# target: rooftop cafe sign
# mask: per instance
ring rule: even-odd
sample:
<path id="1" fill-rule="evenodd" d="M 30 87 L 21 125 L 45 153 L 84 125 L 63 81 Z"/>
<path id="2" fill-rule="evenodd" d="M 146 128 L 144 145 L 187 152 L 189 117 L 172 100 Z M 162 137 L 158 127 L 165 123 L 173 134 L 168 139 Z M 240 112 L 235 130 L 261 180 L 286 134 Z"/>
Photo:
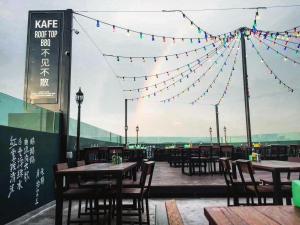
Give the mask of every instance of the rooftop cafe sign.
<path id="1" fill-rule="evenodd" d="M 61 12 L 47 11 L 45 12 L 32 12 L 29 14 L 28 27 L 27 49 L 26 66 L 25 93 L 27 102 L 35 104 L 58 104 L 59 76 L 61 52 L 62 40 L 63 15 Z"/>

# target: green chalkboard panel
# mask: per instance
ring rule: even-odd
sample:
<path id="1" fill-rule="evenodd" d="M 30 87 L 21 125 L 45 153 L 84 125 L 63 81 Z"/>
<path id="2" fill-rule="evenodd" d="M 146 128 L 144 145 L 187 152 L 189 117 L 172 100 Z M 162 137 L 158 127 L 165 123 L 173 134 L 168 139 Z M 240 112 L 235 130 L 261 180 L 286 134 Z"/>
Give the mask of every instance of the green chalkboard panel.
<path id="1" fill-rule="evenodd" d="M 0 184 L 1 189 L 0 196 L 0 224 L 6 223 L 53 200 L 54 198 L 54 182 L 52 168 L 53 165 L 58 162 L 59 152 L 59 138 L 58 134 L 48 133 L 22 129 L 0 126 Z"/>

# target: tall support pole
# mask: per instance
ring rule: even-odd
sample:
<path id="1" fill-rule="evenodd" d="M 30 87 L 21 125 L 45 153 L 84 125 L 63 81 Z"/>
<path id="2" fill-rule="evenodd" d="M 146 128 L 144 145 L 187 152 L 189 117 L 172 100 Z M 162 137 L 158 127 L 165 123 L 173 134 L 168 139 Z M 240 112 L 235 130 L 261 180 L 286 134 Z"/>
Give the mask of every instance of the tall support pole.
<path id="1" fill-rule="evenodd" d="M 246 54 L 245 37 L 245 33 L 244 35 L 245 28 L 240 28 L 241 38 L 242 57 L 243 76 L 244 92 L 245 111 L 246 123 L 247 139 L 247 143 L 248 147 L 252 147 L 251 128 L 250 118 L 249 99 L 248 77 L 247 72 L 247 65 Z"/>
<path id="2" fill-rule="evenodd" d="M 127 99 L 125 99 L 125 147 L 127 147 L 127 133 L 128 129 L 127 118 Z"/>
<path id="3" fill-rule="evenodd" d="M 216 125 L 217 137 L 217 141 L 218 145 L 220 145 L 220 141 L 219 126 L 219 117 L 218 106 L 216 103 L 215 107 L 216 119 Z"/>

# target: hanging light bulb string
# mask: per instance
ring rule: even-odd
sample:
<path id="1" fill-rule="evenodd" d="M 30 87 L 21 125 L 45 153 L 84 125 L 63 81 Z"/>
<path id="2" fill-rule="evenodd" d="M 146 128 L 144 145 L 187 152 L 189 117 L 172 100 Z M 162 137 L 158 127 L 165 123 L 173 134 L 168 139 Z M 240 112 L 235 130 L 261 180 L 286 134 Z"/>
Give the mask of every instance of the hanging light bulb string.
<path id="1" fill-rule="evenodd" d="M 290 40 L 288 39 L 293 38 L 297 40 L 300 38 L 300 31 L 294 32 L 295 33 L 290 33 L 286 31 L 269 31 L 258 29 L 249 29 L 248 27 L 248 30 L 252 33 L 258 33 L 265 36 L 271 36 L 269 37 L 277 39 Z"/>
<path id="2" fill-rule="evenodd" d="M 165 10 L 165 12 L 179 12 L 182 14 L 183 18 L 189 21 L 190 25 L 196 28 L 198 32 L 198 34 L 204 34 L 204 39 L 212 38 L 222 40 L 225 42 L 233 38 L 239 33 L 239 29 L 232 30 L 232 31 L 216 35 L 214 35 L 210 33 L 203 29 L 199 26 L 188 16 L 181 10 Z"/>
<path id="3" fill-rule="evenodd" d="M 181 82 L 182 82 L 182 79 L 179 79 L 174 82 L 154 92 L 143 95 L 138 97 L 128 99 L 132 101 L 146 98 L 146 97 L 150 98 L 151 96 L 155 96 L 159 93 L 161 93 L 166 90 L 169 90 L 170 87 L 175 87 L 176 83 Z M 207 71 L 211 69 L 216 63 L 216 61 L 218 61 L 220 57 L 223 57 L 223 54 L 229 49 L 230 45 L 231 44 L 229 44 L 226 49 L 222 52 L 222 55 L 221 53 L 210 66 L 208 70 Z M 187 76 L 186 74 L 185 78 Z M 195 71 L 194 69 L 193 72 Z M 205 73 L 207 73 L 206 71 Z"/>
<path id="4" fill-rule="evenodd" d="M 202 73 L 192 84 L 188 86 L 178 93 L 177 94 L 165 99 L 161 100 L 161 102 L 166 103 L 164 102 L 169 102 L 174 100 L 180 96 L 185 93 L 185 92 L 190 90 L 190 88 L 195 88 L 198 83 L 200 83 L 201 79 L 206 76 L 209 71 L 216 65 L 218 60 L 216 59 L 205 72 Z M 225 61 L 229 58 L 233 49 L 236 44 L 236 40 L 231 48 L 227 56 Z"/>
<path id="5" fill-rule="evenodd" d="M 253 31 L 255 32 L 257 29 L 257 20 L 259 20 L 259 14 L 258 9 L 257 9 L 253 23 L 252 28 Z"/>
<path id="6" fill-rule="evenodd" d="M 237 56 L 239 52 L 239 47 L 235 57 L 233 65 L 231 69 L 231 71 L 228 79 L 224 90 L 220 98 L 216 104 L 216 105 L 220 105 L 220 104 L 223 100 L 225 96 L 226 95 L 231 82 L 232 78 L 235 68 L 235 67 L 237 60 Z"/>
<path id="7" fill-rule="evenodd" d="M 261 60 L 261 61 L 266 67 L 269 71 L 270 75 L 273 75 L 274 79 L 279 81 L 279 84 L 285 87 L 290 92 L 294 92 L 294 89 L 289 86 L 278 77 L 267 63 L 265 59 L 264 59 L 259 51 L 256 46 L 250 38 L 250 42 L 251 42 L 254 49 Z"/>
<path id="8" fill-rule="evenodd" d="M 207 38 L 193 37 L 177 37 L 173 36 L 152 34 L 150 33 L 139 31 L 131 29 L 110 23 L 104 21 L 93 17 L 82 14 L 77 12 L 72 12 L 75 14 L 81 16 L 85 18 L 93 21 L 96 22 L 96 27 L 101 27 L 101 25 L 104 25 L 112 27 L 113 31 L 116 31 L 116 29 L 122 30 L 126 32 L 127 35 L 130 35 L 132 33 L 137 34 L 137 36 L 141 39 L 143 39 L 144 36 L 146 36 L 150 37 L 150 40 L 154 41 L 158 38 L 164 42 L 168 42 L 166 41 L 169 40 L 174 42 L 177 40 L 185 41 L 187 40 L 191 43 L 198 43 L 199 39 L 201 40 L 206 39 L 204 40 L 208 41 L 208 36 Z M 212 40 L 216 40 L 215 39 L 220 36 L 216 35 L 218 36 L 210 36 L 211 41 Z"/>
<path id="9" fill-rule="evenodd" d="M 227 62 L 227 61 L 229 57 L 228 57 L 223 64 L 221 68 L 216 75 L 212 81 L 202 94 L 191 102 L 189 103 L 193 105 L 194 104 L 198 102 L 202 98 L 205 96 L 206 96 L 210 89 L 212 89 L 215 83 L 219 76 L 223 71 L 223 67 L 226 66 Z M 231 71 L 231 75 L 236 63 L 236 61 L 239 51 L 240 47 L 240 41 L 239 44 L 237 48 L 237 50 L 234 57 L 233 64 Z M 226 87 L 225 90 L 227 90 Z"/>
<path id="10" fill-rule="evenodd" d="M 198 64 L 202 57 L 208 57 L 212 55 L 210 54 L 217 54 L 220 49 L 224 48 L 224 46 L 222 45 L 220 45 L 211 50 L 206 54 L 197 59 L 190 62 L 182 66 L 163 72 L 154 74 L 146 75 L 129 76 L 123 75 L 125 76 L 119 76 L 117 77 L 124 80 L 127 79 L 131 79 L 134 81 L 137 79 L 143 79 L 147 80 L 149 78 L 154 77 L 159 78 L 160 76 L 167 75 L 169 76 L 170 74 L 176 71 L 178 72 L 180 70 L 184 68 L 189 67 L 194 64 Z"/>
<path id="11" fill-rule="evenodd" d="M 105 54 L 104 52 L 103 56 L 108 57 L 112 57 L 117 59 L 117 61 L 120 61 L 122 59 L 129 59 L 131 63 L 133 59 L 142 59 L 144 63 L 145 61 L 145 59 L 153 59 L 154 63 L 155 62 L 159 59 L 163 58 L 163 59 L 167 60 L 171 57 L 176 57 L 177 59 L 182 55 L 189 56 L 189 53 L 196 53 L 200 50 L 205 50 L 206 52 L 207 48 L 208 48 L 212 46 L 215 47 L 216 43 L 220 42 L 219 40 L 217 41 L 213 41 L 215 42 L 197 48 L 182 52 L 178 53 L 170 54 L 166 55 L 150 56 L 128 56 L 109 54 Z"/>
<path id="12" fill-rule="evenodd" d="M 205 59 L 201 61 L 198 61 L 198 63 L 194 65 L 189 67 L 187 70 L 180 72 L 174 76 L 173 76 L 170 78 L 159 82 L 151 85 L 132 89 L 128 89 L 122 90 L 126 92 L 131 92 L 135 91 L 139 92 L 144 90 L 148 91 L 149 88 L 153 88 L 153 87 L 157 88 L 161 85 L 165 85 L 164 86 L 168 85 L 168 87 L 169 87 L 179 82 L 182 82 L 183 77 L 188 79 L 190 74 L 194 73 L 213 57 L 216 55 L 219 55 L 218 51 L 217 54 L 214 54 L 210 56 L 206 55 L 205 54 Z M 181 75 L 181 78 L 175 81 L 174 82 L 175 78 L 180 77 Z M 169 81 L 173 81 L 173 83 L 169 85 L 168 83 Z M 224 53 L 227 49 L 226 49 L 220 54 L 223 55 Z M 189 72 L 186 74 L 184 73 Z"/>
<path id="13" fill-rule="evenodd" d="M 263 40 L 266 40 L 271 43 L 275 45 L 275 44 L 279 46 L 283 47 L 284 50 L 288 50 L 287 49 L 297 52 L 295 53 L 298 53 L 300 48 L 300 42 L 298 45 L 297 49 L 293 48 L 289 46 L 288 47 L 288 43 L 286 40 L 285 44 L 280 43 L 274 40 L 268 39 L 270 38 L 266 38 Z M 263 41 L 262 39 L 259 40 Z"/>
<path id="14" fill-rule="evenodd" d="M 299 62 L 292 58 L 280 52 L 271 46 L 267 44 L 263 41 L 259 39 L 259 38 L 254 35 L 254 38 L 264 45 L 265 45 L 266 49 L 268 50 L 270 49 L 283 57 L 284 57 L 285 62 L 287 60 L 288 60 L 294 63 L 295 64 L 296 64 L 300 65 L 300 62 Z"/>

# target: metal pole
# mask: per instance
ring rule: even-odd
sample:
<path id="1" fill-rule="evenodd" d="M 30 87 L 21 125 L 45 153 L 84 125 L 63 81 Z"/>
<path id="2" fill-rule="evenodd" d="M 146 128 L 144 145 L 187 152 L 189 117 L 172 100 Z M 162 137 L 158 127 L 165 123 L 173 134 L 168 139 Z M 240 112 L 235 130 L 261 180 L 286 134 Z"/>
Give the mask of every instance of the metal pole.
<path id="1" fill-rule="evenodd" d="M 217 137 L 217 141 L 218 145 L 220 145 L 220 141 L 219 126 L 219 117 L 218 106 L 216 103 L 215 107 L 216 119 L 216 125 Z"/>
<path id="2" fill-rule="evenodd" d="M 127 99 L 125 99 L 125 145 L 127 148 L 127 133 L 128 129 L 127 120 Z"/>
<path id="3" fill-rule="evenodd" d="M 138 145 L 138 130 L 137 132 L 137 136 L 136 145 Z"/>
<path id="4" fill-rule="evenodd" d="M 246 121 L 247 140 L 247 144 L 249 148 L 250 147 L 252 146 L 251 129 L 250 117 L 249 100 L 249 93 L 248 82 L 247 67 L 246 52 L 245 37 L 245 33 L 244 35 L 245 28 L 240 28 L 241 38 L 242 57 L 243 76 L 244 92 L 245 111 Z"/>
<path id="5" fill-rule="evenodd" d="M 76 147 L 76 154 L 77 152 L 76 157 L 77 161 L 81 160 L 80 159 L 80 124 L 81 104 L 78 104 L 78 111 L 77 126 L 77 132 Z"/>

